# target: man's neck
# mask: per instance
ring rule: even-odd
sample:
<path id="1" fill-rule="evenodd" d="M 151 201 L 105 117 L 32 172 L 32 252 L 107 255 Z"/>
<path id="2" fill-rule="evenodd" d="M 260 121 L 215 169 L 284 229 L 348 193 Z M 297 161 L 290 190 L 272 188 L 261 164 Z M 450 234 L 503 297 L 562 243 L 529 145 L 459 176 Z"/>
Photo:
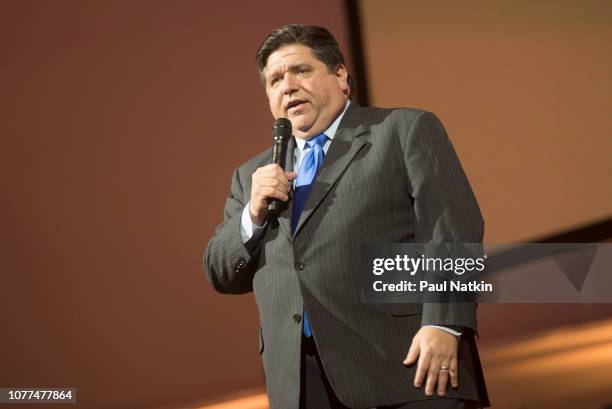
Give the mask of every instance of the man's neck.
<path id="1" fill-rule="evenodd" d="M 343 109 L 335 119 L 323 133 L 328 136 L 328 137 L 332 141 L 336 133 L 339 125 L 351 102 L 350 100 L 347 100 L 345 104 Z M 321 133 L 315 135 L 311 135 L 308 139 L 303 139 L 299 137 L 295 138 L 299 149 L 303 150 L 304 146 L 307 141 L 320 134 Z"/>

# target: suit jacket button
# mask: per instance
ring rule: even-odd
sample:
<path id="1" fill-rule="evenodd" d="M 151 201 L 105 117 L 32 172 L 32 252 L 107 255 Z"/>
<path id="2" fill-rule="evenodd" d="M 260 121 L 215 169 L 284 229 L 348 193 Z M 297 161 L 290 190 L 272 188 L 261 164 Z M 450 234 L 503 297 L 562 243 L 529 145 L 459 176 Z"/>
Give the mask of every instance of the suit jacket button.
<path id="1" fill-rule="evenodd" d="M 294 322 L 296 323 L 300 323 L 302 318 L 300 314 L 294 314 L 293 317 Z"/>
<path id="2" fill-rule="evenodd" d="M 296 270 L 300 271 L 304 270 L 305 266 L 304 263 L 298 262 L 296 262 L 295 265 Z"/>

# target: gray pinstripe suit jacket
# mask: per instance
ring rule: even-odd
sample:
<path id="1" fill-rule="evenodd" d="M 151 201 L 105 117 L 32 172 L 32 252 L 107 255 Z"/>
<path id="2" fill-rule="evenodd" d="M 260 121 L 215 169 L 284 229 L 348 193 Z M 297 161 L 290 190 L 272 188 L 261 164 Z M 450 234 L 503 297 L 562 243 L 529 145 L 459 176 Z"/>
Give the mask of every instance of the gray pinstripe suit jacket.
<path id="1" fill-rule="evenodd" d="M 425 399 L 424 391 L 412 387 L 416 366 L 408 368 L 402 364 L 414 334 L 424 324 L 457 325 L 476 330 L 475 304 L 361 304 L 359 265 L 360 244 L 364 242 L 482 242 L 483 221 L 474 195 L 443 127 L 435 115 L 420 110 L 365 108 L 352 103 L 346 111 L 316 179 L 295 233 L 291 234 L 291 205 L 285 207 L 276 221 L 270 223 L 261 243 L 242 243 L 239 230 L 242 210 L 250 198 L 251 173 L 271 161 L 271 149 L 255 157 L 235 170 L 222 222 L 206 248 L 204 262 L 208 280 L 220 292 L 233 294 L 254 291 L 260 315 L 260 343 L 270 404 L 273 409 L 298 409 L 300 385 L 300 366 L 301 324 L 294 318 L 306 308 L 316 344 L 326 373 L 337 396 L 350 408 L 366 408 Z M 488 402 L 473 336 L 465 336 L 459 344 L 460 388 L 449 391 L 446 396 Z M 290 141 L 287 158 L 288 168 L 292 165 L 294 141 Z"/>

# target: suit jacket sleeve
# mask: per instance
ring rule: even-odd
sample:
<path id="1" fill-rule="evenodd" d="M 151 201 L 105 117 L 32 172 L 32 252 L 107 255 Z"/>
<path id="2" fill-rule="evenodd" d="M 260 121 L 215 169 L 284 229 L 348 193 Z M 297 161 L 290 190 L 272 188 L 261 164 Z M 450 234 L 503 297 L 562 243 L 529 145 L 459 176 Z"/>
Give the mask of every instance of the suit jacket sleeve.
<path id="1" fill-rule="evenodd" d="M 442 124 L 434 114 L 422 111 L 413 123 L 404 142 L 403 152 L 411 188 L 415 215 L 415 243 L 482 243 L 484 224 L 477 202 L 451 143 Z M 424 303 L 423 308 L 422 325 L 441 325 L 466 327 L 476 331 L 476 303 Z"/>
<path id="2" fill-rule="evenodd" d="M 218 292 L 238 294 L 252 291 L 252 281 L 255 269 L 255 260 L 257 253 L 257 249 L 253 247 L 253 243 L 243 243 L 240 233 L 240 228 L 242 212 L 248 200 L 247 193 L 244 189 L 239 169 L 233 173 L 230 195 L 227 200 L 224 209 L 224 222 L 216 230 L 206 249 L 204 256 L 204 267 L 208 280 Z"/>

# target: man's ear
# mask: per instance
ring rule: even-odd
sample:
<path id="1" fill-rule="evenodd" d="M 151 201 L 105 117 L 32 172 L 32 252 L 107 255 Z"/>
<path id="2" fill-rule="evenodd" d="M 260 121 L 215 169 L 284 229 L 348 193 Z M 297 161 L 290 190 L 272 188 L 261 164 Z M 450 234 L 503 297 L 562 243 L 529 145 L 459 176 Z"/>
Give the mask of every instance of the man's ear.
<path id="1" fill-rule="evenodd" d="M 339 85 L 342 91 L 347 95 L 348 95 L 349 91 L 348 76 L 348 72 L 346 68 L 343 64 L 338 64 L 335 70 L 335 75 Z"/>

